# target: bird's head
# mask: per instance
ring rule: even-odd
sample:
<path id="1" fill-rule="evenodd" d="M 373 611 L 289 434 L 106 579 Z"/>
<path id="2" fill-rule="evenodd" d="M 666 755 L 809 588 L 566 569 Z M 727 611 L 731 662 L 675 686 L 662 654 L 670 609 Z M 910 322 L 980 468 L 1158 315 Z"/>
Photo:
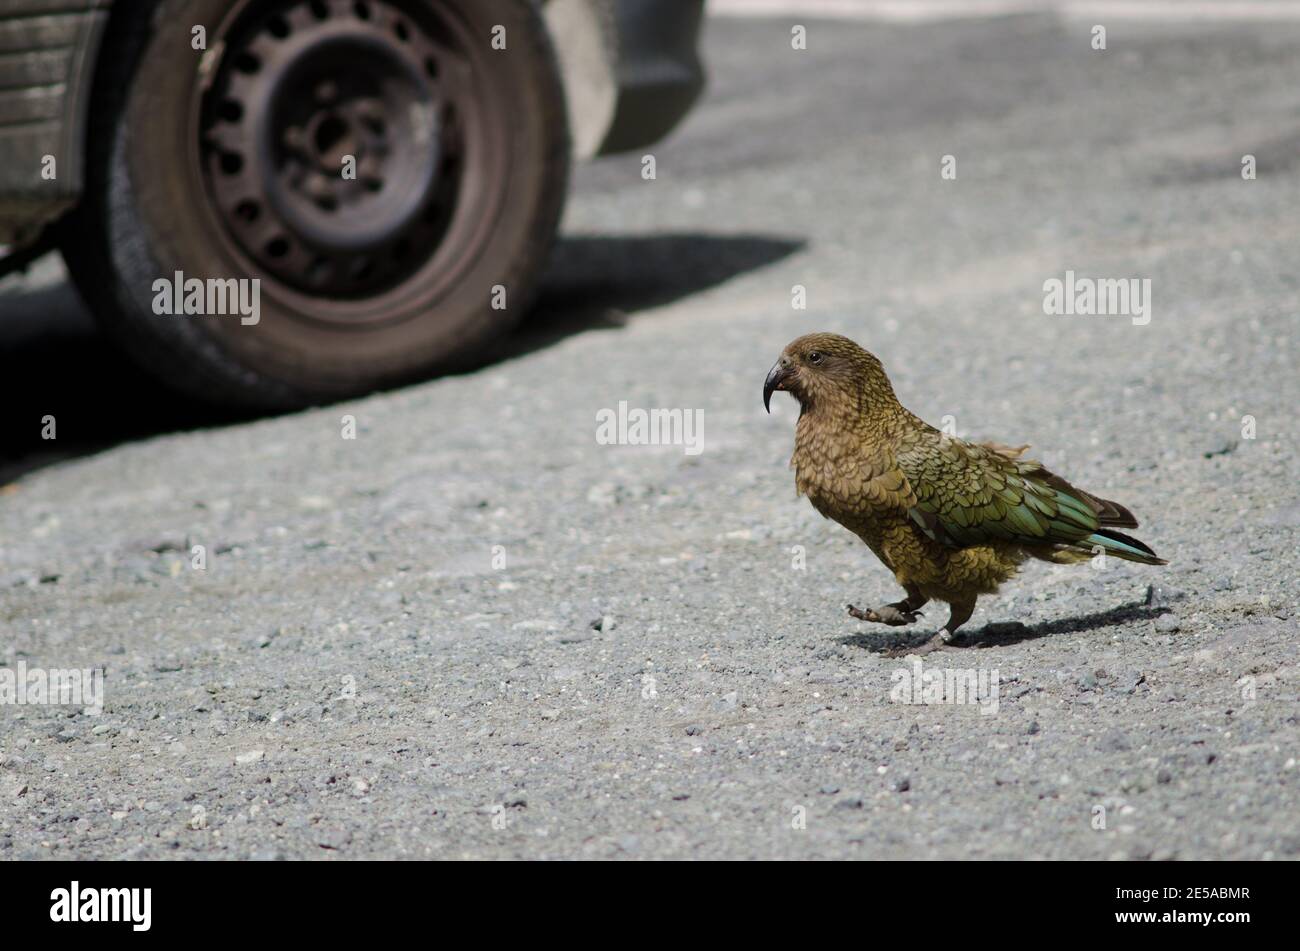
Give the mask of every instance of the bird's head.
<path id="1" fill-rule="evenodd" d="M 788 344 L 766 378 L 763 391 L 765 408 L 770 412 L 771 393 L 780 390 L 791 392 L 805 411 L 819 404 L 830 402 L 849 407 L 862 407 L 896 402 L 892 388 L 878 359 L 848 338 L 833 333 L 815 333 L 800 337 Z"/>

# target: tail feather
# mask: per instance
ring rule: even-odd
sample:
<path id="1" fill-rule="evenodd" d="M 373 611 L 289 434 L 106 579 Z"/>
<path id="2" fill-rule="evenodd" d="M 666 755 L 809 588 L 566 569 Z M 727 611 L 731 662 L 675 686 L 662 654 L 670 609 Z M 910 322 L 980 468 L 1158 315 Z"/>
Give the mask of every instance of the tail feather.
<path id="1" fill-rule="evenodd" d="M 1086 504 L 1096 514 L 1099 525 L 1123 528 L 1137 528 L 1139 523 L 1131 511 L 1124 506 L 1111 500 L 1102 499 L 1074 486 L 1055 474 L 1043 469 L 1041 472 L 1045 482 L 1056 490 L 1077 498 Z"/>
<path id="2" fill-rule="evenodd" d="M 1109 526 L 1123 528 L 1137 528 L 1139 524 L 1135 516 L 1124 506 L 1111 500 L 1102 499 L 1083 492 L 1085 500 L 1092 506 L 1098 517 L 1099 524 L 1104 527 Z"/>
<path id="3" fill-rule="evenodd" d="M 1151 548 L 1139 540 L 1111 529 L 1102 529 L 1084 539 L 1081 544 L 1088 547 L 1100 547 L 1106 552 L 1122 559 L 1152 565 L 1165 565 L 1167 561 L 1157 556 Z"/>

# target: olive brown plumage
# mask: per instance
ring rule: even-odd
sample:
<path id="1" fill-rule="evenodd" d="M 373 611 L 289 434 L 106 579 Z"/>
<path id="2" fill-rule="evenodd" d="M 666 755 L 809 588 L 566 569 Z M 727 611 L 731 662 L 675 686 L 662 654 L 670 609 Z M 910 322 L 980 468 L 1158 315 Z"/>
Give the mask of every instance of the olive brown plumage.
<path id="1" fill-rule="evenodd" d="M 1100 553 L 1150 565 L 1166 564 L 1147 545 L 1115 529 L 1136 529 L 1138 522 L 1126 507 L 1080 490 L 1022 454 L 1029 447 L 969 442 L 944 434 L 901 406 L 879 360 L 849 339 L 827 332 L 800 337 L 788 345 L 764 382 L 765 407 L 774 391 L 789 391 L 801 405 L 791 465 L 796 470 L 796 489 L 821 513 L 858 535 L 893 573 L 906 592 L 904 600 L 872 609 L 848 608 L 853 618 L 892 625 L 913 624 L 921 607 L 933 598 L 950 604 L 950 617 L 943 627 L 918 653 L 946 646 L 971 615 L 978 595 L 994 592 L 1029 557 L 1062 564 L 1083 561 Z"/>

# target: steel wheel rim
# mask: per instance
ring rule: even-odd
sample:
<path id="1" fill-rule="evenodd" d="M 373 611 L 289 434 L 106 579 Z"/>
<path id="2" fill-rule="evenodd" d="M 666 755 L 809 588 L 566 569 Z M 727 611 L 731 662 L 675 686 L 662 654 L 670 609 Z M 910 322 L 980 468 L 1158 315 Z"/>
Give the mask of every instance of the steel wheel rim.
<path id="1" fill-rule="evenodd" d="M 435 297 L 453 283 L 456 270 L 481 249 L 500 202 L 488 185 L 499 171 L 507 133 L 494 113 L 491 88 L 463 25 L 439 4 L 409 0 L 288 0 L 272 5 L 245 0 L 229 15 L 212 47 L 215 60 L 200 88 L 193 157 L 213 221 L 231 254 L 264 275 L 306 321 L 351 325 L 385 319 L 366 304 L 404 290 L 419 273 L 425 297 Z M 344 178 L 341 158 L 354 155 L 356 178 Z"/>

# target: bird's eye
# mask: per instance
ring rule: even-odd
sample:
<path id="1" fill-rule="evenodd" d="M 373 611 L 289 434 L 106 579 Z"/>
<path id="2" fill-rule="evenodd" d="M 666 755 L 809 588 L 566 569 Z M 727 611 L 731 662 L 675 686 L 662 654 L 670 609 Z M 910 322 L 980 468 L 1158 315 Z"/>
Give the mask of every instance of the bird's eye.
<path id="1" fill-rule="evenodd" d="M 808 361 L 813 365 L 817 365 L 821 364 L 824 358 L 822 353 L 817 351 L 813 351 L 808 354 Z"/>

